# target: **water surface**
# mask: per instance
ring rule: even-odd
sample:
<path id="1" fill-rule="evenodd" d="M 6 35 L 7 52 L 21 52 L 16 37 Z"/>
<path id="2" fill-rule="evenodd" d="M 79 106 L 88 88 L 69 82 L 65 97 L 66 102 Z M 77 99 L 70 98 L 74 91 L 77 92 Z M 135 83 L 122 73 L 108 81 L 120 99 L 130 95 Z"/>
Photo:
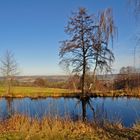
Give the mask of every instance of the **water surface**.
<path id="1" fill-rule="evenodd" d="M 31 116 L 32 117 L 36 117 L 41 119 L 42 117 L 46 116 L 50 116 L 57 117 L 55 116 L 64 117 L 69 117 L 72 119 L 77 119 L 82 118 L 82 104 L 79 99 L 75 98 L 53 98 L 37 99 L 25 98 L 21 99 L 1 98 L 0 101 L 0 118 L 3 119 L 7 118 L 10 114 L 11 115 L 15 113 L 18 113 Z M 90 103 L 91 105 L 94 109 L 94 114 L 88 103 L 86 106 L 87 119 L 92 122 L 96 114 L 96 118 L 106 118 L 113 121 L 120 120 L 121 120 L 122 124 L 127 127 L 131 127 L 136 121 L 140 119 L 140 99 L 136 98 L 105 98 L 99 97 L 101 98 L 91 98 Z"/>

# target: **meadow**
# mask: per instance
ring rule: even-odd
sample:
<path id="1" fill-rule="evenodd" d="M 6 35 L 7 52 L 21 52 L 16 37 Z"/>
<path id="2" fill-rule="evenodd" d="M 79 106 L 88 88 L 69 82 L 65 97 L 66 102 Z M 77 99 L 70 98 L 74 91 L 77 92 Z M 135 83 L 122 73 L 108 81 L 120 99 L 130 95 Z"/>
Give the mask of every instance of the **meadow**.
<path id="1" fill-rule="evenodd" d="M 22 98 L 26 97 L 35 98 L 55 97 L 79 97 L 81 92 L 80 90 L 67 89 L 57 88 L 38 87 L 32 86 L 13 86 L 9 94 L 6 93 L 7 89 L 5 86 L 0 86 L 0 97 L 7 97 Z M 97 90 L 93 92 L 86 94 L 92 97 L 140 97 L 140 89 L 136 88 L 138 89 L 129 90 L 131 89 L 125 90 L 113 90 L 99 91 Z"/>
<path id="2" fill-rule="evenodd" d="M 11 88 L 10 94 L 7 94 L 6 91 L 6 87 L 2 86 L 0 86 L 0 97 L 16 97 L 14 98 L 18 97 L 16 98 L 29 97 L 33 98 L 46 97 L 57 97 L 64 96 L 62 97 L 69 96 L 75 96 L 75 94 L 78 93 L 73 90 L 65 89 L 56 88 L 52 88 L 36 87 L 32 87 L 16 86 Z"/>

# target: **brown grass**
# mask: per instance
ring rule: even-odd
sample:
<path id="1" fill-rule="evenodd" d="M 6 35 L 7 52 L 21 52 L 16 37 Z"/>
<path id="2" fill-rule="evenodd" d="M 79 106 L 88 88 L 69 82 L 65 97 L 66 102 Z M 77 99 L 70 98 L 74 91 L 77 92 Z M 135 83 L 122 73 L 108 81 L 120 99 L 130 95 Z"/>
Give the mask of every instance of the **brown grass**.
<path id="1" fill-rule="evenodd" d="M 136 124 L 133 128 L 126 128 L 122 127 L 122 125 L 118 123 L 114 124 L 107 122 L 102 126 L 100 126 L 94 122 L 92 123 L 85 123 L 81 121 L 77 121 L 75 122 L 71 120 L 67 119 L 53 118 L 44 118 L 40 121 L 37 119 L 32 119 L 26 116 L 16 115 L 7 120 L 3 121 L 0 122 L 0 140 L 7 140 L 5 139 L 12 140 L 132 140 L 130 139 L 139 140 L 140 138 L 140 125 Z"/>

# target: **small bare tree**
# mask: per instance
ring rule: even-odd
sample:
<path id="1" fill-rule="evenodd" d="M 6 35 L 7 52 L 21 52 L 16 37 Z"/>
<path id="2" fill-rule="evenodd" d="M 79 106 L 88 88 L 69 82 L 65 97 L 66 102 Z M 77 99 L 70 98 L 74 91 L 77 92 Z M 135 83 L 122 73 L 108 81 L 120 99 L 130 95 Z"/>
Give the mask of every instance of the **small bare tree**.
<path id="1" fill-rule="evenodd" d="M 0 60 L 1 64 L 0 69 L 3 76 L 4 77 L 7 90 L 7 92 L 6 90 L 7 94 L 10 94 L 11 93 L 12 81 L 13 81 L 15 76 L 19 74 L 18 67 L 17 63 L 14 57 L 14 54 L 10 51 L 7 50 L 3 58 Z"/>
<path id="2" fill-rule="evenodd" d="M 68 40 L 62 41 L 62 45 L 60 49 L 60 53 L 59 54 L 61 59 L 60 63 L 64 63 L 67 67 L 72 66 L 73 68 L 73 72 L 81 72 L 82 76 L 81 81 L 81 90 L 83 95 L 85 96 L 85 77 L 87 72 L 91 69 L 93 70 L 94 75 L 93 77 L 95 78 L 96 69 L 99 68 L 100 70 L 107 69 L 105 70 L 110 70 L 111 62 L 113 62 L 114 58 L 114 56 L 112 52 L 108 47 L 108 46 L 110 42 L 110 38 L 113 39 L 113 36 L 115 32 L 115 28 L 113 20 L 112 13 L 111 9 L 108 9 L 100 13 L 99 16 L 95 16 L 91 15 L 88 14 L 86 9 L 84 8 L 80 8 L 77 12 L 73 13 L 73 15 L 70 19 L 66 28 L 65 31 L 69 36 L 70 34 L 70 39 Z"/>

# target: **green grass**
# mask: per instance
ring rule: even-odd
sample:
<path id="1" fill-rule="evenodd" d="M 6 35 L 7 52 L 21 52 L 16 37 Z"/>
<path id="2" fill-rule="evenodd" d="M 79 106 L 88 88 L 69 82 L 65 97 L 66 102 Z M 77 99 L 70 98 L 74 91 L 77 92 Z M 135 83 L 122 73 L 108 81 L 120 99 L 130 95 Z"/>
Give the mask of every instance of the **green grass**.
<path id="1" fill-rule="evenodd" d="M 51 88 L 35 87 L 12 87 L 11 90 L 11 94 L 7 95 L 6 92 L 6 88 L 3 86 L 1 86 L 0 89 L 0 96 L 3 97 L 7 97 L 5 96 L 12 97 L 30 97 L 34 98 L 39 97 L 47 97 L 51 96 L 53 97 L 68 96 L 72 96 L 76 94 L 76 92 L 72 90 L 65 89 Z"/>
<path id="2" fill-rule="evenodd" d="M 12 87 L 11 90 L 11 94 L 6 94 L 6 87 L 2 86 L 0 86 L 0 97 L 13 97 L 20 98 L 27 97 L 36 98 L 41 97 L 39 98 L 48 97 L 74 97 L 79 96 L 80 92 L 81 94 L 80 90 L 71 90 L 67 89 L 53 88 L 37 87 L 26 87 L 20 86 Z M 126 96 L 131 97 L 140 97 L 140 89 L 134 89 L 132 90 L 118 90 L 102 91 L 96 91 L 88 95 L 94 96 L 103 97 L 122 97 Z"/>
<path id="3" fill-rule="evenodd" d="M 132 140 L 130 139 L 139 140 L 140 138 L 140 124 L 136 124 L 134 127 L 130 128 L 125 128 L 120 124 L 112 124 L 108 122 L 107 122 L 102 126 L 99 125 L 94 122 L 90 123 L 87 122 L 85 123 L 81 121 L 73 121 L 68 119 L 48 118 L 44 118 L 40 121 L 37 119 L 32 119 L 28 117 L 24 116 L 17 115 L 10 117 L 10 119 L 3 121 L 0 122 L 0 140 Z"/>

